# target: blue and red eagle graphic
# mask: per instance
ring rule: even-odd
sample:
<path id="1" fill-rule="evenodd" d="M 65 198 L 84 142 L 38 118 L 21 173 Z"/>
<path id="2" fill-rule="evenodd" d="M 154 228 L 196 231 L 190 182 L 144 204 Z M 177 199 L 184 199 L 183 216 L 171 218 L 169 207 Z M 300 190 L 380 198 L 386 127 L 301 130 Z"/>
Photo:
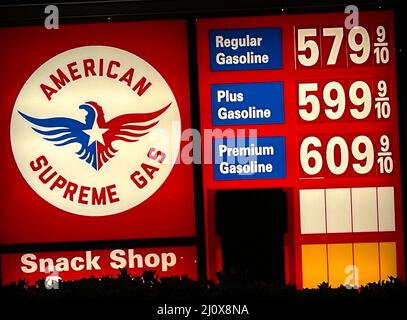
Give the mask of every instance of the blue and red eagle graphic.
<path id="1" fill-rule="evenodd" d="M 63 146 L 77 142 L 80 146 L 80 150 L 76 152 L 79 159 L 84 160 L 96 170 L 100 170 L 105 163 L 114 156 L 117 151 L 112 145 L 114 141 L 135 142 L 148 133 L 159 121 L 157 118 L 168 109 L 171 103 L 165 107 L 157 111 L 149 113 L 135 113 L 120 115 L 106 122 L 103 109 L 97 102 L 89 101 L 79 106 L 79 109 L 86 111 L 85 122 L 83 123 L 75 119 L 64 117 L 42 118 L 34 118 L 19 111 L 19 114 L 33 125 L 32 129 L 36 132 L 42 135 L 43 139 L 47 140 L 57 146 Z"/>

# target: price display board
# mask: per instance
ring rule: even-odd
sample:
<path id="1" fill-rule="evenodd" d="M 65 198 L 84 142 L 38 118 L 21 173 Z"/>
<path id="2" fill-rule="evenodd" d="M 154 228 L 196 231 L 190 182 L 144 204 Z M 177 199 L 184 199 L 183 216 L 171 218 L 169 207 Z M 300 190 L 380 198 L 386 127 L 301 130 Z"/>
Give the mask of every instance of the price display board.
<path id="1" fill-rule="evenodd" d="M 220 239 L 216 234 L 214 196 L 217 190 L 239 189 L 280 188 L 288 193 L 288 231 L 285 238 L 286 281 L 302 287 L 314 287 L 325 280 L 332 285 L 347 285 L 358 286 L 371 281 L 386 280 L 388 276 L 404 276 L 403 240 L 396 68 L 393 20 L 392 11 L 360 12 L 358 27 L 346 25 L 344 13 L 310 14 L 213 19 L 198 19 L 197 31 L 201 129 L 211 131 L 213 138 L 203 140 L 204 153 L 211 152 L 212 158 L 203 165 L 208 265 L 209 275 L 221 270 Z"/>

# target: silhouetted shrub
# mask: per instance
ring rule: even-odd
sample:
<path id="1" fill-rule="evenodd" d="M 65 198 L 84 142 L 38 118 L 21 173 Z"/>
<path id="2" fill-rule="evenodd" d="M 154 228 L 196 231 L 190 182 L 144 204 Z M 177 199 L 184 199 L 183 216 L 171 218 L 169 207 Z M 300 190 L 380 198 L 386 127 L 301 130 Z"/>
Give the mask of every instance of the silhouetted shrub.
<path id="1" fill-rule="evenodd" d="M 297 290 L 296 286 L 276 286 L 270 283 L 253 281 L 240 277 L 225 277 L 219 274 L 217 283 L 210 281 L 195 281 L 186 276 L 158 277 L 154 271 L 146 271 L 140 276 L 132 276 L 124 269 L 115 277 L 92 278 L 61 282 L 58 289 L 46 289 L 42 280 L 37 281 L 35 285 L 29 285 L 24 279 L 1 287 L 2 300 L 44 301 L 73 300 L 123 300 L 146 301 L 162 301 L 166 300 L 179 301 L 219 301 L 223 300 L 234 301 L 270 301 L 314 303 L 324 302 L 329 303 L 342 303 L 372 301 L 388 301 L 393 303 L 397 301 L 407 301 L 407 284 L 396 278 L 389 278 L 389 280 L 376 283 L 370 283 L 357 289 L 348 289 L 343 286 L 332 288 L 326 283 L 322 283 L 315 289 Z"/>

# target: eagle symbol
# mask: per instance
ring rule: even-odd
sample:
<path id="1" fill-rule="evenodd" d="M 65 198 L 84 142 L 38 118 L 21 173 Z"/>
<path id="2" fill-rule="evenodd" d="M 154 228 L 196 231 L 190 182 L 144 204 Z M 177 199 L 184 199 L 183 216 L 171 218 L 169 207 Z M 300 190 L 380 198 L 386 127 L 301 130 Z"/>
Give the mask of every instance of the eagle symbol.
<path id="1" fill-rule="evenodd" d="M 149 113 L 138 113 L 124 114 L 116 117 L 106 122 L 103 108 L 97 103 L 92 101 L 79 105 L 79 109 L 86 111 L 85 121 L 84 123 L 74 119 L 65 117 L 41 118 L 35 118 L 19 111 L 19 114 L 33 125 L 32 129 L 36 132 L 42 135 L 43 139 L 50 142 L 59 147 L 74 143 L 78 143 L 81 147 L 76 153 L 80 159 L 85 161 L 96 170 L 100 170 L 105 163 L 114 156 L 117 151 L 112 145 L 114 141 L 135 142 L 148 133 L 159 121 L 157 118 L 167 110 L 172 103 L 157 111 Z"/>

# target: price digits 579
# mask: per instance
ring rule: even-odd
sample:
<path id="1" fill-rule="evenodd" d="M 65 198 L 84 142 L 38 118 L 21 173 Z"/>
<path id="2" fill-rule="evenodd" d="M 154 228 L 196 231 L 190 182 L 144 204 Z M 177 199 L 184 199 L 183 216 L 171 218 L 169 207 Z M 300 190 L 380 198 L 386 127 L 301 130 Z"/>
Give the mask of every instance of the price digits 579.
<path id="1" fill-rule="evenodd" d="M 342 67 L 363 65 L 367 64 L 380 65 L 385 65 L 389 64 L 391 60 L 388 29 L 384 24 L 370 27 L 358 26 L 348 30 L 343 27 L 303 28 L 297 28 L 295 33 L 296 59 L 296 64 L 297 68 L 305 68 L 317 66 L 328 67 L 333 66 Z"/>

